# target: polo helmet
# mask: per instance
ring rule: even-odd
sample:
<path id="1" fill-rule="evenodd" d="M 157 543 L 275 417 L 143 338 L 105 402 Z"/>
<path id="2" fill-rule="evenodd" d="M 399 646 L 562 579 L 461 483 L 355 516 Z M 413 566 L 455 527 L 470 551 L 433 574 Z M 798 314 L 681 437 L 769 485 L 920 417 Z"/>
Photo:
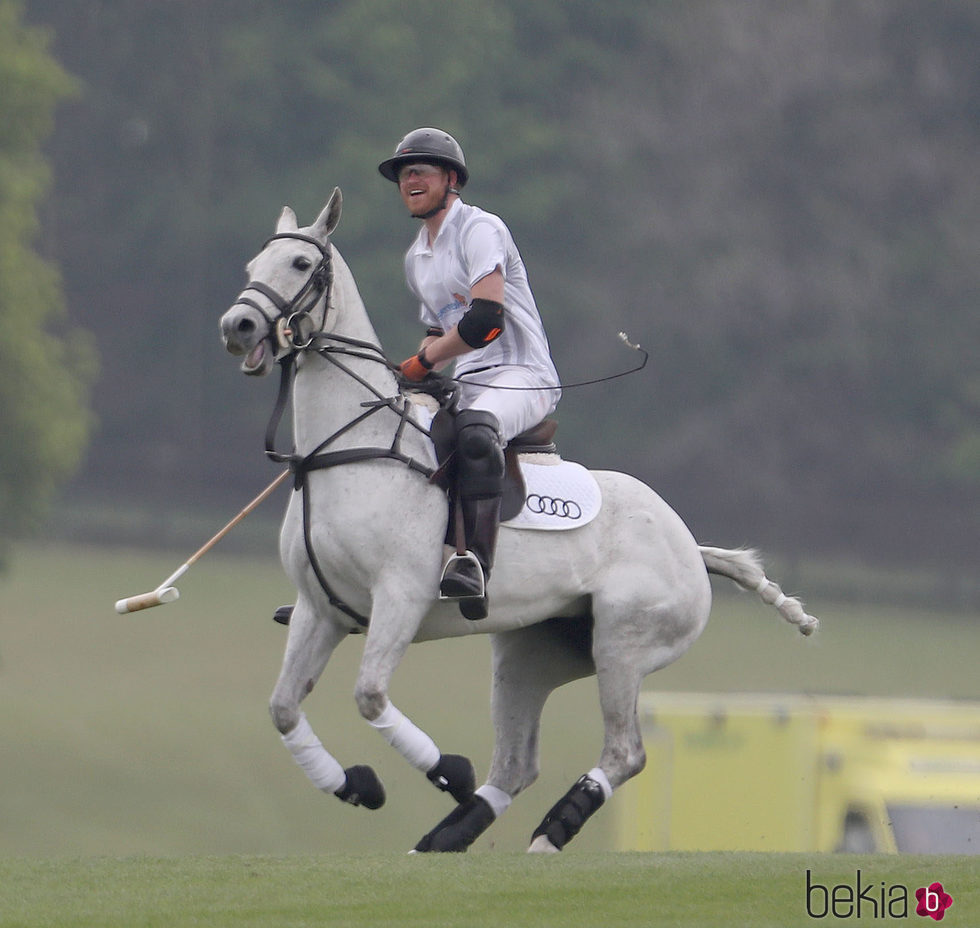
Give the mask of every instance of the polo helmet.
<path id="1" fill-rule="evenodd" d="M 421 163 L 431 163 L 457 171 L 457 187 L 462 188 L 468 180 L 468 174 L 462 149 L 456 140 L 445 131 L 435 128 L 418 128 L 407 134 L 395 148 L 393 156 L 379 165 L 379 172 L 388 180 L 397 183 L 399 169 L 406 164 Z"/>

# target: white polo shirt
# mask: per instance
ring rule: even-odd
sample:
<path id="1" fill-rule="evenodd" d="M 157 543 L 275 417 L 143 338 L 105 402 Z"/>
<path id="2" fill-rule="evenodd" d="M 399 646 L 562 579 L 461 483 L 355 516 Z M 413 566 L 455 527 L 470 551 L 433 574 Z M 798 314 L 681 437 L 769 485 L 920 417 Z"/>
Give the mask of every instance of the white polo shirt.
<path id="1" fill-rule="evenodd" d="M 459 357 L 455 363 L 455 376 L 492 368 L 514 366 L 524 369 L 542 386 L 555 387 L 559 382 L 541 319 L 528 283 L 525 266 L 508 228 L 499 217 L 457 199 L 452 205 L 431 247 L 424 224 L 405 257 L 406 284 L 420 302 L 420 318 L 425 325 L 446 332 L 456 325 L 469 307 L 472 285 L 498 268 L 502 272 L 505 283 L 505 324 L 502 335 L 488 345 Z M 556 403 L 559 392 L 550 390 L 551 399 Z"/>

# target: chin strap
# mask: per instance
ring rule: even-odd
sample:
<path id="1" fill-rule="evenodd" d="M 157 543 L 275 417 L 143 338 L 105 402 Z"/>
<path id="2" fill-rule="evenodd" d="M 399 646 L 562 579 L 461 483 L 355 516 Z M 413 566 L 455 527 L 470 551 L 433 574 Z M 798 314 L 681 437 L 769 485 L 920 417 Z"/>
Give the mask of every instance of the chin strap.
<path id="1" fill-rule="evenodd" d="M 414 217 L 421 221 L 425 221 L 437 215 L 448 207 L 448 200 L 450 195 L 460 196 L 459 190 L 451 186 L 448 187 L 440 204 L 436 207 L 424 214 L 420 214 Z"/>

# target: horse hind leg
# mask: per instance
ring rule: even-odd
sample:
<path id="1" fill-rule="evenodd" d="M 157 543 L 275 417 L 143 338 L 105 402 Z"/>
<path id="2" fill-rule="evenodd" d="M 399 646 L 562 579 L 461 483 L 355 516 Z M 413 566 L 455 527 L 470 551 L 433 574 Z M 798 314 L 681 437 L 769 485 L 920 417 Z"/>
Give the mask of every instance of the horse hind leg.
<path id="1" fill-rule="evenodd" d="M 506 811 L 515 796 L 534 782 L 538 774 L 538 743 L 541 714 L 548 695 L 560 685 L 594 672 L 590 653 L 591 623 L 588 618 L 552 621 L 492 636 L 493 658 L 492 711 L 495 734 L 495 747 L 487 779 L 466 802 L 462 803 L 418 842 L 415 852 L 464 851 Z"/>
<path id="2" fill-rule="evenodd" d="M 640 687 L 646 675 L 670 663 L 685 650 L 703 627 L 707 611 L 707 601 L 677 615 L 663 607 L 645 610 L 618 599 L 605 599 L 598 596 L 594 598 L 594 609 L 604 610 L 604 620 L 594 623 L 592 650 L 595 663 L 604 727 L 604 743 L 598 764 L 580 778 L 548 812 L 532 835 L 529 853 L 552 853 L 562 850 L 579 832 L 586 822 L 612 795 L 614 790 L 641 771 L 646 761 L 637 707 Z"/>
<path id="3" fill-rule="evenodd" d="M 638 721 L 637 702 L 642 675 L 632 667 L 624 666 L 617 671 L 599 672 L 600 693 L 605 729 L 605 741 L 598 765 L 580 777 L 564 796 L 550 809 L 534 832 L 528 849 L 529 853 L 554 853 L 562 850 L 579 832 L 586 822 L 612 796 L 614 789 L 642 770 L 646 760 Z"/>

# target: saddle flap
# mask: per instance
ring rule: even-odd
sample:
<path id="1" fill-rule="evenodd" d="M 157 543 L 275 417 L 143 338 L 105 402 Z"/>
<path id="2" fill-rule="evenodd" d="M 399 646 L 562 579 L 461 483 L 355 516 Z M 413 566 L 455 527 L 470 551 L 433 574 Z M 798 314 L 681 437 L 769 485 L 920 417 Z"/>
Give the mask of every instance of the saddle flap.
<path id="1" fill-rule="evenodd" d="M 520 463 L 518 450 L 510 443 L 505 451 L 505 472 L 501 505 L 500 518 L 501 522 L 506 522 L 516 517 L 524 507 L 526 495 L 526 486 Z"/>
<path id="2" fill-rule="evenodd" d="M 437 463 L 437 470 L 429 480 L 447 491 L 453 484 L 453 462 L 455 446 L 455 427 L 453 414 L 445 408 L 439 408 L 434 414 L 429 427 L 430 437 L 433 444 Z"/>

